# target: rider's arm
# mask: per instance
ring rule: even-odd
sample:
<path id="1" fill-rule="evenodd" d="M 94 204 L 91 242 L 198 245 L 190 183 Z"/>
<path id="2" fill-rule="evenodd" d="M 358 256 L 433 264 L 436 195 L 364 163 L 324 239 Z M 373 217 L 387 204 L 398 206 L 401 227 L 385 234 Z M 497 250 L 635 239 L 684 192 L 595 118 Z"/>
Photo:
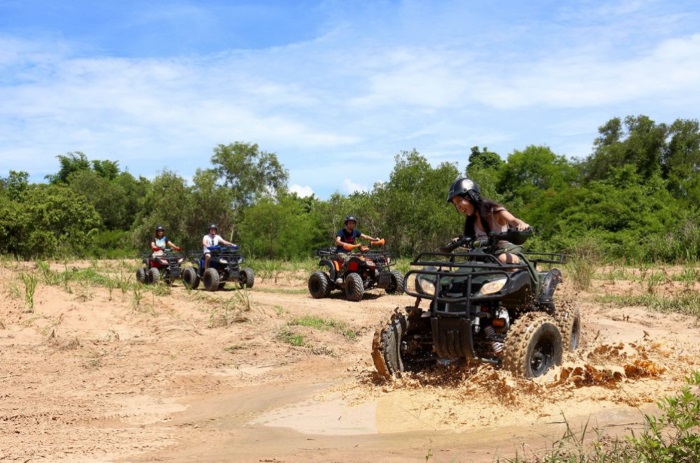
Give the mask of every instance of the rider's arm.
<path id="1" fill-rule="evenodd" d="M 167 243 L 171 248 L 176 250 L 180 250 L 179 246 L 178 246 L 174 243 L 172 241 L 168 240 Z"/>
<path id="2" fill-rule="evenodd" d="M 510 227 L 515 228 L 520 231 L 528 229 L 530 227 L 528 224 L 512 215 L 511 213 L 504 209 L 494 213 L 500 225 L 506 224 Z"/>
<path id="3" fill-rule="evenodd" d="M 344 243 L 341 239 L 341 236 L 337 234 L 335 242 L 337 246 L 341 246 L 342 247 Z"/>
<path id="4" fill-rule="evenodd" d="M 365 233 L 361 233 L 360 236 L 363 239 L 371 241 L 376 241 L 379 239 L 363 234 Z"/>

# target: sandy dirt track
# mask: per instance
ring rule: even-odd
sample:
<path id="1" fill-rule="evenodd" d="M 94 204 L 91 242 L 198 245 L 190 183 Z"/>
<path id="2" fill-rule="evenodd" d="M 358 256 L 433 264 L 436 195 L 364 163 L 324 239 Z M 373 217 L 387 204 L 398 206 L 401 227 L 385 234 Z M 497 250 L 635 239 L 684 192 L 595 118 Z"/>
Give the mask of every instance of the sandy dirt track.
<path id="1" fill-rule="evenodd" d="M 255 287 L 245 294 L 228 287 L 218 292 L 187 291 L 179 281 L 168 291 L 128 291 L 78 281 L 48 285 L 40 276 L 32 311 L 26 306 L 20 272 L 39 273 L 35 264 L 6 263 L 0 270 L 0 461 L 121 462 L 296 462 L 407 462 L 486 462 L 544 448 L 563 435 L 567 423 L 575 432 L 587 425 L 612 435 L 640 428 L 643 412 L 654 412 L 656 399 L 676 392 L 690 372 L 699 368 L 698 321 L 694 318 L 596 302 L 595 296 L 696 291 L 698 286 L 666 280 L 655 286 L 632 280 L 595 280 L 590 291 L 576 293 L 565 278 L 557 297 L 577 303 L 583 316 L 584 346 L 566 358 L 563 366 L 537 381 L 525 381 L 488 366 L 448 367 L 386 383 L 374 375 L 370 353 L 373 330 L 397 308 L 413 303 L 409 296 L 390 296 L 374 289 L 358 304 L 337 297 L 315 301 L 307 294 L 305 272 L 281 275 L 277 281 L 257 279 Z M 135 268 L 136 262 L 98 262 L 95 271 L 123 279 Z M 334 321 L 328 330 L 295 325 L 295 320 L 310 315 Z M 94 264 L 82 262 L 51 265 L 56 272 L 80 272 Z M 293 336 L 304 341 L 300 347 L 288 343 Z"/>

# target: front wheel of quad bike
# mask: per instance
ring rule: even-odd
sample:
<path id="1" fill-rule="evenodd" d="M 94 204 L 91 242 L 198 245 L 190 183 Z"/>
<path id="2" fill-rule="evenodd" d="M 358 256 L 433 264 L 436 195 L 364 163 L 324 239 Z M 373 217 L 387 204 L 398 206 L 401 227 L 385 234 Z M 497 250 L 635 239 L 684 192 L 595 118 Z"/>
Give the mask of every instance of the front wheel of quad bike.
<path id="1" fill-rule="evenodd" d="M 203 281 L 205 290 L 210 291 L 215 291 L 219 289 L 220 278 L 219 274 L 217 270 L 213 268 L 208 268 L 203 275 Z"/>
<path id="2" fill-rule="evenodd" d="M 345 281 L 345 286 L 346 298 L 350 301 L 358 301 L 362 300 L 364 292 L 364 284 L 362 279 L 360 275 L 353 272 L 346 276 Z"/>
<path id="3" fill-rule="evenodd" d="M 431 326 L 430 317 L 423 317 L 424 312 L 414 307 L 407 307 L 405 311 L 397 310 L 391 317 L 388 323 L 383 323 L 375 332 L 372 344 L 372 359 L 378 373 L 385 378 L 398 377 L 405 371 L 418 371 L 429 363 L 434 362 L 435 356 L 432 350 L 432 345 L 426 345 L 425 340 L 431 337 Z"/>
<path id="4" fill-rule="evenodd" d="M 147 277 L 148 283 L 155 284 L 159 283 L 160 277 L 160 271 L 156 268 L 150 268 L 147 273 Z"/>
<path id="5" fill-rule="evenodd" d="M 312 273 L 308 281 L 308 289 L 312 297 L 316 299 L 323 298 L 327 297 L 330 293 L 331 289 L 331 284 L 330 279 L 326 273 L 321 271 L 317 271 Z"/>
<path id="6" fill-rule="evenodd" d="M 186 267 L 183 271 L 183 276 L 182 276 L 184 284 L 187 288 L 195 289 L 199 286 L 200 280 L 199 276 L 197 274 L 196 270 L 192 267 Z"/>
<path id="7" fill-rule="evenodd" d="M 239 271 L 239 284 L 241 288 L 252 288 L 254 285 L 254 274 L 251 268 L 246 267 Z"/>
<path id="8" fill-rule="evenodd" d="M 557 308 L 555 317 L 562 336 L 563 351 L 573 352 L 579 347 L 581 336 L 581 317 L 578 307 L 571 305 L 564 305 L 564 306 Z"/>
<path id="9" fill-rule="evenodd" d="M 147 282 L 147 278 L 146 269 L 144 268 L 139 268 L 136 272 L 136 278 L 139 283 L 146 284 Z"/>
<path id="10" fill-rule="evenodd" d="M 403 293 L 404 289 L 404 279 L 402 274 L 397 270 L 393 270 L 390 272 L 391 278 L 391 283 L 386 289 L 387 294 L 394 294 L 398 293 L 399 294 Z"/>
<path id="11" fill-rule="evenodd" d="M 504 368 L 516 375 L 527 378 L 539 377 L 544 374 L 552 367 L 561 363 L 563 350 L 561 334 L 555 320 L 551 317 L 541 312 L 524 313 L 511 327 L 505 339 Z"/>

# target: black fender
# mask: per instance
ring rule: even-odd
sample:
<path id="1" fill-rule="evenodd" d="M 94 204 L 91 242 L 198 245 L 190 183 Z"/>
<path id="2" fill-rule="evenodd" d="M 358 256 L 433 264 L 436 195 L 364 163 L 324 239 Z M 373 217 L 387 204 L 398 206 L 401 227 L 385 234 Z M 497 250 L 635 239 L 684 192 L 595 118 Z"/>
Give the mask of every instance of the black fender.
<path id="1" fill-rule="evenodd" d="M 537 302 L 542 306 L 553 312 L 554 308 L 554 293 L 558 284 L 562 281 L 562 274 L 558 269 L 554 268 L 547 273 L 542 280 L 542 284 L 540 294 Z"/>
<path id="2" fill-rule="evenodd" d="M 318 265 L 322 267 L 324 266 L 328 268 L 328 270 L 331 282 L 335 282 L 336 278 L 337 278 L 337 274 L 334 263 L 332 260 L 328 259 L 321 259 Z"/>

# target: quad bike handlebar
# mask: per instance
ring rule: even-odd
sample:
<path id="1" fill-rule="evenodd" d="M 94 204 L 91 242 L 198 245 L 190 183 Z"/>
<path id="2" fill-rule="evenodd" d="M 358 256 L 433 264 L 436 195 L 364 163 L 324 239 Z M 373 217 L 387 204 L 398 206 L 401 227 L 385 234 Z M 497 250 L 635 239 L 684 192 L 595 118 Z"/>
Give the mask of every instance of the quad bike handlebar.
<path id="1" fill-rule="evenodd" d="M 494 232 L 490 232 L 489 236 L 484 240 L 475 240 L 471 237 L 465 235 L 461 235 L 451 242 L 440 248 L 441 252 L 451 252 L 460 247 L 466 247 L 472 249 L 483 247 L 488 247 L 493 248 L 501 241 L 506 241 L 518 245 L 522 245 L 528 238 L 532 236 L 533 232 L 532 228 L 530 226 L 525 230 L 509 229 L 505 232 L 498 234 Z"/>
<path id="2" fill-rule="evenodd" d="M 385 239 L 381 238 L 383 239 L 379 239 L 372 241 L 370 241 L 369 246 L 365 246 L 360 243 L 356 244 L 343 243 L 343 248 L 348 251 L 359 248 L 361 252 L 365 252 L 369 250 L 371 246 L 383 246 L 385 243 Z"/>
<path id="3" fill-rule="evenodd" d="M 207 247 L 208 250 L 213 251 L 237 251 L 239 248 L 239 246 L 234 244 L 235 245 L 229 246 L 222 246 L 218 245 L 212 246 Z"/>

